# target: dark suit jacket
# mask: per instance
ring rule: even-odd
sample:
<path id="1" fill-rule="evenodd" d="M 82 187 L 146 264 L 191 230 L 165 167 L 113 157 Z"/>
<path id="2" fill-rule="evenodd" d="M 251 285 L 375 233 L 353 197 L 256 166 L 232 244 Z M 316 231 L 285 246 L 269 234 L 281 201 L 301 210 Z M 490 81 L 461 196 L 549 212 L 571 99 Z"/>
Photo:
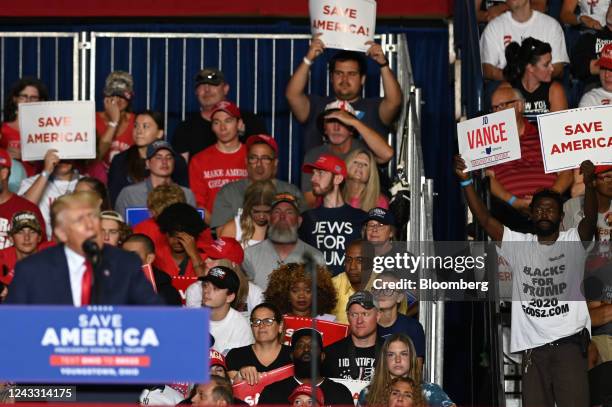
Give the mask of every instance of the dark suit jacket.
<path id="1" fill-rule="evenodd" d="M 20 304 L 38 304 L 73 305 L 68 265 L 63 243 L 29 256 L 16 264 L 15 269 L 15 276 L 9 288 L 9 294 L 5 303 Z M 111 246 L 105 245 L 102 252 L 102 261 L 98 269 L 101 286 L 100 299 L 99 304 L 112 305 L 162 305 L 163 303 L 154 291 L 151 285 L 142 272 L 140 259 L 134 254 Z"/>

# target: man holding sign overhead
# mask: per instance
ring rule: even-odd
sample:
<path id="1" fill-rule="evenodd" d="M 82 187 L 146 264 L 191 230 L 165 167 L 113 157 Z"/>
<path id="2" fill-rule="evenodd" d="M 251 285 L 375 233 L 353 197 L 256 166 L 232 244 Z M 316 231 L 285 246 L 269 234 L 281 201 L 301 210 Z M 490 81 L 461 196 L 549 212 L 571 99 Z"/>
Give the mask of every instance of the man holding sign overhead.
<path id="1" fill-rule="evenodd" d="M 329 75 L 334 95 L 326 96 L 304 94 L 308 79 L 310 67 L 325 49 L 325 40 L 332 32 L 327 28 L 334 27 L 343 27 L 355 25 L 353 21 L 361 18 L 363 11 L 362 6 L 368 6 L 367 2 L 362 0 L 349 2 L 340 0 L 320 1 L 311 0 L 311 14 L 315 8 L 326 25 L 317 24 L 317 15 L 310 15 L 313 22 L 313 37 L 307 53 L 289 81 L 286 91 L 286 96 L 292 111 L 298 121 L 304 125 L 304 151 L 308 150 L 320 144 L 322 136 L 317 129 L 317 117 L 324 109 L 326 105 L 336 99 L 347 101 L 353 105 L 358 112 L 360 120 L 381 134 L 387 134 L 401 108 L 402 92 L 381 46 L 373 41 L 373 25 L 368 35 L 364 35 L 358 30 L 351 34 L 352 42 L 361 41 L 362 49 L 367 48 L 366 54 L 379 65 L 384 92 L 384 98 L 362 98 L 361 96 L 366 77 L 366 61 L 361 53 L 353 51 L 340 51 L 329 61 Z M 342 48 L 353 50 L 357 47 L 344 43 Z M 350 2 L 351 7 L 343 7 Z M 334 20 L 338 24 L 329 24 Z"/>
<path id="2" fill-rule="evenodd" d="M 546 174 L 544 170 L 538 132 L 537 128 L 528 122 L 523 116 L 524 100 L 521 94 L 515 89 L 508 87 L 499 87 L 492 96 L 492 108 L 494 112 L 510 108 L 514 108 L 521 151 L 521 157 L 517 160 L 503 163 L 489 168 L 486 173 L 491 183 L 491 191 L 494 197 L 491 202 L 493 214 L 505 224 L 518 231 L 526 232 L 531 230 L 532 225 L 528 217 L 529 207 L 532 196 L 537 189 L 550 188 L 560 193 L 566 192 L 572 181 L 571 171 Z"/>

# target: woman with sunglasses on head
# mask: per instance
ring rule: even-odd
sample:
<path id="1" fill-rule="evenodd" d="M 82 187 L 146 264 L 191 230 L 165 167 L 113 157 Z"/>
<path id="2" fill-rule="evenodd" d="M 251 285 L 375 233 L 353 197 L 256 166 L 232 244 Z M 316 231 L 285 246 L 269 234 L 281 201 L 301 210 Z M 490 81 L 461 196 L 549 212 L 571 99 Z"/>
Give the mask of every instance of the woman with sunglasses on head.
<path id="1" fill-rule="evenodd" d="M 281 311 L 272 303 L 261 303 L 252 310 L 250 320 L 251 328 L 255 341 L 252 345 L 231 349 L 226 356 L 226 360 L 229 377 L 235 382 L 245 380 L 251 385 L 258 383 L 261 373 L 270 371 L 292 363 L 290 356 L 291 352 L 290 347 L 282 344 L 283 330 L 283 321 Z"/>
<path id="2" fill-rule="evenodd" d="M 266 301 L 277 305 L 282 314 L 291 316 L 312 317 L 312 280 L 304 264 L 296 263 L 288 263 L 281 266 L 270 274 L 268 286 L 264 294 Z M 316 279 L 317 291 L 317 319 L 335 321 L 336 317 L 333 312 L 337 302 L 337 295 L 333 285 L 331 275 L 325 267 L 318 266 Z"/>
<path id="3" fill-rule="evenodd" d="M 391 388 L 394 378 L 405 377 L 412 379 L 414 385 L 412 389 L 412 397 L 415 406 L 444 407 L 457 407 L 438 384 L 421 381 L 421 373 L 418 367 L 416 352 L 412 340 L 404 334 L 393 334 L 386 339 L 381 349 L 371 383 L 359 393 L 357 406 L 375 406 L 390 405 Z"/>

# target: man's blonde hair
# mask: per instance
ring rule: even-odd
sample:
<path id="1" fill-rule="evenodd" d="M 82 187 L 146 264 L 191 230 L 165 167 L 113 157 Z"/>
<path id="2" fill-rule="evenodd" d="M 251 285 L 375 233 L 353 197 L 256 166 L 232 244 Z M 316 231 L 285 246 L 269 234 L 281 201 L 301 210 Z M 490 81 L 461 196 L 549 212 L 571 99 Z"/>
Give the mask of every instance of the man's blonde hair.
<path id="1" fill-rule="evenodd" d="M 79 207 L 89 207 L 96 210 L 99 216 L 100 211 L 99 206 L 100 199 L 95 193 L 87 191 L 82 191 L 78 192 L 75 192 L 61 196 L 53 202 L 50 209 L 51 221 L 51 225 L 53 229 L 61 222 L 60 215 L 67 210 Z"/>

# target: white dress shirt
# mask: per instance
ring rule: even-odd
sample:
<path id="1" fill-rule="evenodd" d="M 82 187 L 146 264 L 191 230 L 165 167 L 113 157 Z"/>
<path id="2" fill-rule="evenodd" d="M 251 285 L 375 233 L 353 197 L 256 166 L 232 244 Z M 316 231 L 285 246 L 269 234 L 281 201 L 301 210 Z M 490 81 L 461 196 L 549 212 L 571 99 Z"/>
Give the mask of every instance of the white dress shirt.
<path id="1" fill-rule="evenodd" d="M 81 305 L 82 282 L 83 276 L 86 270 L 85 264 L 86 258 L 77 253 L 65 245 L 64 248 L 68 265 L 71 288 L 74 306 L 80 307 Z"/>

